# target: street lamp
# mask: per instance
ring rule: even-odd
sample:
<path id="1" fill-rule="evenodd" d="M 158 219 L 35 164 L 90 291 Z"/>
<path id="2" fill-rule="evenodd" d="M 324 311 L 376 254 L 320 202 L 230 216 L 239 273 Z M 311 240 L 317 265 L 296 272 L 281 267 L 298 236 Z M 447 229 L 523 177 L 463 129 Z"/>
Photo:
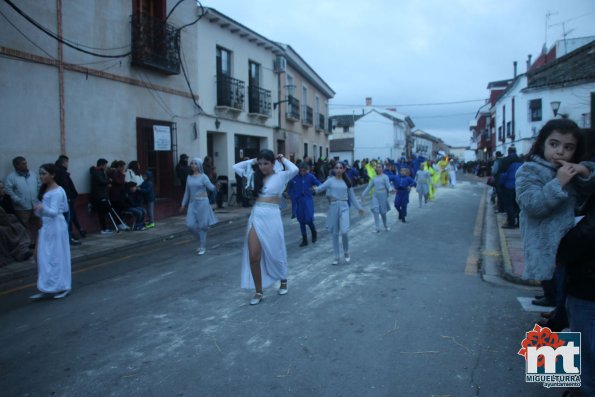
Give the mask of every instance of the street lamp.
<path id="1" fill-rule="evenodd" d="M 560 109 L 561 102 L 559 101 L 553 101 L 550 103 L 554 116 L 555 117 L 556 117 L 558 113 L 559 107 Z"/>

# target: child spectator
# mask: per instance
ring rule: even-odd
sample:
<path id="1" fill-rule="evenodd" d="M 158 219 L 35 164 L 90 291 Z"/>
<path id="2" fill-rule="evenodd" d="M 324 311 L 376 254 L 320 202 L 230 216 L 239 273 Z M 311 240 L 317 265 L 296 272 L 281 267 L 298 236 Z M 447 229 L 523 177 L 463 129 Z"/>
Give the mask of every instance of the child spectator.
<path id="1" fill-rule="evenodd" d="M 152 171 L 148 170 L 143 176 L 144 180 L 140 187 L 144 196 L 145 203 L 147 204 L 147 212 L 149 220 L 146 225 L 146 229 L 155 227 L 154 215 L 155 197 L 153 179 L 153 175 Z"/>
<path id="2" fill-rule="evenodd" d="M 145 223 L 146 211 L 143 205 L 143 201 L 142 192 L 138 190 L 136 182 L 128 182 L 125 184 L 125 188 L 122 201 L 124 205 L 124 210 L 132 213 L 135 218 L 135 223 L 133 229 L 136 231 L 145 230 Z"/>
<path id="3" fill-rule="evenodd" d="M 583 138 L 576 123 L 567 119 L 555 119 L 547 122 L 542 128 L 528 154 L 528 159 L 516 172 L 516 200 L 520 208 L 520 230 L 524 246 L 525 262 L 523 278 L 541 281 L 544 292 L 544 298 L 532 301 L 535 305 L 548 306 L 562 303 L 563 295 L 555 291 L 562 291 L 564 279 L 562 271 L 555 271 L 555 256 L 561 239 L 575 224 L 575 208 L 580 197 L 578 188 L 594 178 L 593 163 L 586 162 L 578 163 L 584 149 Z"/>

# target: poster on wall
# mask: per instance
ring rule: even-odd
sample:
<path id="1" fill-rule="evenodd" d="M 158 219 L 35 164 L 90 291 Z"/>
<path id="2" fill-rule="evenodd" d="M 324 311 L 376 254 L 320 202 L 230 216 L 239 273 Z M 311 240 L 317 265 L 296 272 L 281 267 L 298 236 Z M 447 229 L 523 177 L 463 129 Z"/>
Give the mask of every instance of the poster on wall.
<path id="1" fill-rule="evenodd" d="M 171 151 L 171 137 L 170 126 L 153 125 L 154 139 L 154 151 Z"/>

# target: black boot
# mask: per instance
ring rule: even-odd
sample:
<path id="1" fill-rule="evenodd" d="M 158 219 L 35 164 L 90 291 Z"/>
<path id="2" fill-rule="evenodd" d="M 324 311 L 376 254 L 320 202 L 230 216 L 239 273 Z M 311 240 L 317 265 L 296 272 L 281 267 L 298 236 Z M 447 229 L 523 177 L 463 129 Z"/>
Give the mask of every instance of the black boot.
<path id="1" fill-rule="evenodd" d="M 299 246 L 301 247 L 306 246 L 308 245 L 307 236 L 305 235 L 302 236 L 302 241 L 300 245 Z"/>
<path id="2" fill-rule="evenodd" d="M 312 237 L 311 239 L 312 243 L 315 243 L 317 240 L 317 232 L 316 230 L 312 230 L 311 233 L 312 233 Z"/>

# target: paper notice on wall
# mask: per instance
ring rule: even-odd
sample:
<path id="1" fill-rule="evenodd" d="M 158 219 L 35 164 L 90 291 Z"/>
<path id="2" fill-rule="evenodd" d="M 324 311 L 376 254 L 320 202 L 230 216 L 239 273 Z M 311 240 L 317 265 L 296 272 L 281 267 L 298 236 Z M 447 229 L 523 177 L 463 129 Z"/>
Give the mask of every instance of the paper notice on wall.
<path id="1" fill-rule="evenodd" d="M 153 125 L 154 139 L 154 151 L 171 151 L 171 135 L 170 128 L 171 127 L 167 126 Z"/>

